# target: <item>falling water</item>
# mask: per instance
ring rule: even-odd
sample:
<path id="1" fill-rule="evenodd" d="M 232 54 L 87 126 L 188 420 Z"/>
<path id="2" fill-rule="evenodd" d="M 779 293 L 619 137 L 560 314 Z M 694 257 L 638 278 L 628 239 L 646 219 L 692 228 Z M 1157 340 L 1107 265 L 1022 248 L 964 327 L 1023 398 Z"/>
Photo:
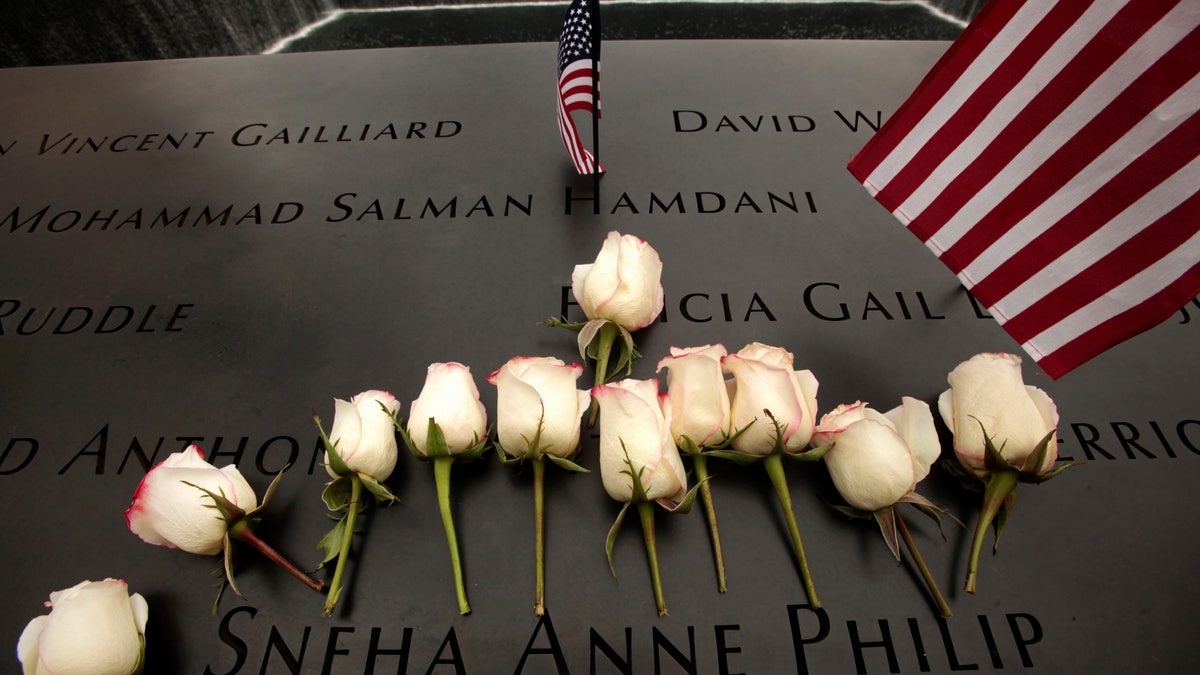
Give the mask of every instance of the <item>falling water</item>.
<path id="1" fill-rule="evenodd" d="M 556 20 L 541 21 L 557 11 L 555 0 L 532 0 L 514 3 L 510 0 L 199 0 L 65 0 L 58 2 L 21 2 L 4 9 L 0 25 L 0 67 L 193 57 L 258 53 L 340 9 L 349 10 L 399 6 L 411 9 L 471 3 L 505 5 L 506 23 L 494 21 L 480 9 L 470 29 L 447 28 L 442 23 L 393 18 L 389 31 L 409 34 L 404 44 L 450 44 L 476 42 L 553 40 Z M 730 0 L 718 7 L 708 0 L 709 9 L 682 14 L 666 5 L 656 7 L 654 0 L 645 0 L 628 24 L 630 34 L 611 36 L 618 39 L 673 37 L 830 37 L 950 39 L 986 0 L 853 0 L 841 3 L 824 0 L 752 0 L 756 7 L 734 8 L 740 0 Z M 907 33 L 873 32 L 872 17 L 901 8 L 930 7 L 950 22 L 927 34 L 929 17 L 906 16 Z M 830 17 L 828 8 L 837 4 L 852 8 L 827 20 L 856 27 L 859 32 L 814 34 L 811 23 L 797 18 L 798 27 L 778 27 L 779 11 L 801 16 L 794 10 L 825 11 L 817 17 Z M 362 47 L 366 40 L 356 31 L 372 27 L 364 20 L 333 39 L 300 48 L 327 49 Z M 728 12 L 741 13 L 748 28 L 744 34 L 708 35 L 704 30 L 729 30 Z M 676 34 L 659 20 L 693 25 Z M 763 7 L 775 7 L 769 15 Z"/>

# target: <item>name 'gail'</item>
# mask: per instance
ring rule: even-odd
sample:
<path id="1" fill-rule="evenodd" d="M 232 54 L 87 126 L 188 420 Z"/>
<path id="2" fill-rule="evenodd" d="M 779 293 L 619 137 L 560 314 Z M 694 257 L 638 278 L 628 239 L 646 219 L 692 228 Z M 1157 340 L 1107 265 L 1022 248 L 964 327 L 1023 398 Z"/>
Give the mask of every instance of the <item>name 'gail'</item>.
<path id="1" fill-rule="evenodd" d="M 392 122 L 380 124 L 276 126 L 263 122 L 249 123 L 238 128 L 231 136 L 231 144 L 242 147 L 276 145 L 358 142 L 389 140 L 393 141 L 448 138 L 458 135 L 462 129 L 462 124 L 454 120 L 440 120 L 431 122 L 415 121 L 406 125 Z"/>

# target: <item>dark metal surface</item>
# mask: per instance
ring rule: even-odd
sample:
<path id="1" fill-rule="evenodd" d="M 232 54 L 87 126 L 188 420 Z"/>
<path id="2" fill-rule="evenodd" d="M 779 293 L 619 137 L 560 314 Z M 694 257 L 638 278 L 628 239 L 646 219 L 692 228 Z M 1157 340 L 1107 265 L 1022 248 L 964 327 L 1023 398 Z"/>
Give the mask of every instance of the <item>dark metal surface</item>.
<path id="1" fill-rule="evenodd" d="M 980 317 L 949 273 L 853 181 L 843 165 L 945 49 L 945 43 L 802 41 L 628 41 L 605 49 L 601 216 L 591 214 L 591 181 L 574 176 L 554 128 L 554 44 L 401 49 L 0 70 L 0 378 L 0 489 L 4 493 L 0 638 L 11 645 L 49 593 L 86 578 L 123 577 L 150 601 L 149 662 L 153 673 L 293 672 L 367 673 L 373 647 L 408 652 L 378 655 L 374 672 L 556 673 L 555 647 L 571 672 L 785 673 L 1010 671 L 1045 673 L 1193 672 L 1197 668 L 1194 563 L 1200 554 L 1189 504 L 1200 470 L 1195 309 L 1115 349 L 1056 382 L 1025 370 L 1060 406 L 1062 455 L 1085 463 L 1045 486 L 1025 487 L 996 557 L 985 556 L 977 596 L 961 593 L 970 530 L 950 525 L 945 543 L 930 524 L 909 519 L 956 616 L 940 623 L 911 567 L 894 563 L 872 524 L 847 521 L 827 505 L 836 498 L 821 466 L 788 466 L 792 492 L 825 614 L 808 610 L 762 468 L 721 466 L 713 482 L 727 550 L 731 590 L 717 593 L 701 514 L 658 517 L 669 617 L 656 618 L 636 523 L 617 540 L 615 580 L 604 558 L 604 537 L 618 509 L 593 475 L 549 473 L 548 624 L 532 616 L 531 479 L 487 460 L 455 469 L 454 500 L 473 614 L 457 614 L 430 468 L 404 455 L 390 483 L 402 503 L 370 514 L 357 542 L 344 605 L 332 619 L 320 619 L 321 599 L 246 550 L 239 557 L 244 601 L 229 594 L 210 616 L 216 560 L 149 546 L 127 532 L 122 515 L 148 462 L 197 441 L 219 465 L 235 461 L 260 493 L 285 462 L 294 460 L 260 533 L 306 568 L 316 563 L 315 541 L 327 529 L 310 407 L 330 421 L 333 400 L 373 387 L 391 390 L 408 410 L 431 361 L 458 360 L 472 367 L 491 417 L 496 395 L 483 378 L 515 354 L 576 357 L 573 334 L 537 325 L 560 310 L 573 265 L 590 260 L 613 228 L 650 240 L 665 261 L 666 316 L 639 334 L 635 376 L 648 377 L 671 345 L 769 343 L 786 347 L 820 379 L 820 409 L 860 399 L 886 409 L 905 395 L 935 401 L 952 366 L 978 352 L 1017 349 L 991 318 Z M 978 500 L 937 469 L 921 490 L 972 525 Z M 580 462 L 595 472 L 597 440 L 587 437 Z M 391 123 L 401 139 L 356 140 Z M 233 215 L 225 225 L 194 224 L 227 206 Z M 794 211 L 769 197 L 796 198 Z"/>

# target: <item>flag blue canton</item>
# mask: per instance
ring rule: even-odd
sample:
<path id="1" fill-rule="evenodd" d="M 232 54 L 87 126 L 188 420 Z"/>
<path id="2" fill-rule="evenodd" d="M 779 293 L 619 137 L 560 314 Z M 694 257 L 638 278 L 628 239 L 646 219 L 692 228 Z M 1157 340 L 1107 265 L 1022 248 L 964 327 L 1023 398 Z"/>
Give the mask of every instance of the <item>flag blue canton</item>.
<path id="1" fill-rule="evenodd" d="M 573 0 L 564 17 L 558 51 L 558 70 L 560 74 L 571 62 L 587 59 L 593 59 L 595 50 L 594 27 L 598 19 L 589 8 L 590 0 Z"/>
<path id="2" fill-rule="evenodd" d="M 598 174 L 604 171 L 593 153 L 585 147 L 570 113 L 578 111 L 593 114 L 593 146 L 598 144 L 598 130 L 596 121 L 600 116 L 600 109 L 598 85 L 599 73 L 600 39 L 599 8 L 597 0 L 573 0 L 568 7 L 563 20 L 558 52 L 558 98 L 557 113 L 560 135 L 576 169 L 581 174 Z"/>

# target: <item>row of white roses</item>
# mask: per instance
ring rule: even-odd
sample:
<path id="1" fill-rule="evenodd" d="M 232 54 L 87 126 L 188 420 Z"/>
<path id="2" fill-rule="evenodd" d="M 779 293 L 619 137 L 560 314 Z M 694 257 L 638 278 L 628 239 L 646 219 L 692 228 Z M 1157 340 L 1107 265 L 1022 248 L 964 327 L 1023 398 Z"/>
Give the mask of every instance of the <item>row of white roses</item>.
<path id="1" fill-rule="evenodd" d="M 606 491 L 619 501 L 658 500 L 673 508 L 687 499 L 687 481 L 676 445 L 692 452 L 698 477 L 705 462 L 704 447 L 733 445 L 727 457 L 767 458 L 768 473 L 779 455 L 823 456 L 835 485 L 851 506 L 874 515 L 884 529 L 904 522 L 892 511 L 897 501 L 920 501 L 913 490 L 941 452 L 928 404 L 906 397 L 898 408 L 881 415 L 860 402 L 839 406 L 816 423 L 816 379 L 809 371 L 793 371 L 790 352 L 756 343 L 729 355 L 721 345 L 676 349 L 658 367 L 668 369 L 667 394 L 660 397 L 657 380 L 623 380 L 606 385 L 610 350 L 619 352 L 614 371 L 637 357 L 630 332 L 653 322 L 662 308 L 661 265 L 656 251 L 641 239 L 611 232 L 593 264 L 576 266 L 571 279 L 575 296 L 589 320 L 576 326 L 581 354 L 598 359 L 593 397 L 606 409 L 601 428 L 601 474 Z M 950 389 L 939 398 L 940 413 L 953 431 L 957 459 L 988 486 L 973 548 L 967 588 L 972 591 L 982 534 L 996 513 L 1009 509 L 1017 478 L 1039 480 L 1054 474 L 1056 410 L 1047 395 L 1022 383 L 1018 357 L 983 353 L 958 366 L 949 376 Z M 352 475 L 357 489 L 365 482 L 376 496 L 392 496 L 381 484 L 393 471 L 398 457 L 394 425 L 416 455 L 476 453 L 487 434 L 487 416 L 468 369 L 460 364 L 433 364 L 421 394 L 413 403 L 407 430 L 398 422 L 399 402 L 385 391 L 367 391 L 347 401 L 337 400 L 327 462 L 334 485 Z M 234 466 L 217 469 L 204 461 L 201 449 L 193 447 L 168 458 L 145 476 L 126 515 L 131 530 L 148 542 L 205 554 L 225 552 L 228 572 L 231 535 L 248 542 L 288 567 L 249 527 L 275 487 L 269 488 L 262 504 Z M 33 619 L 22 634 L 17 650 L 26 674 L 54 672 L 122 675 L 141 670 L 147 607 L 140 595 L 130 596 L 124 582 L 110 579 L 51 593 L 50 614 Z M 517 357 L 488 377 L 498 388 L 498 445 L 510 456 L 533 458 L 537 477 L 543 456 L 569 467 L 580 442 L 580 418 L 590 395 L 575 388 L 583 367 L 551 358 Z M 817 605 L 789 503 L 784 504 L 811 601 Z M 457 553 L 439 470 L 439 496 L 457 570 Z M 542 610 L 539 524 L 537 611 Z M 290 571 L 318 590 L 324 586 L 291 567 Z M 652 529 L 647 531 L 648 552 L 655 567 Z M 656 601 L 665 612 L 655 568 Z M 354 530 L 352 521 L 343 538 L 343 553 Z M 336 601 L 338 572 L 326 609 Z M 913 555 L 944 606 L 914 548 Z M 468 612 L 459 577 L 460 607 Z"/>
<path id="2" fill-rule="evenodd" d="M 676 447 L 690 438 L 699 447 L 716 445 L 742 427 L 732 446 L 746 455 L 767 455 L 777 446 L 772 428 L 758 423 L 762 409 L 771 410 L 783 434 L 785 452 L 802 452 L 810 445 L 831 446 L 823 458 L 840 493 L 855 507 L 872 512 L 896 503 L 925 476 L 941 451 L 927 404 L 911 398 L 882 415 L 859 403 L 839 406 L 815 425 L 817 381 L 809 371 L 793 371 L 790 352 L 755 343 L 732 355 L 719 345 L 673 350 L 658 366 L 668 369 L 668 392 L 660 398 L 656 380 L 622 380 L 594 390 L 602 404 L 600 465 L 605 488 L 613 498 L 629 502 L 634 496 L 628 461 L 640 472 L 646 497 L 678 504 L 686 491 L 686 474 Z M 983 428 L 1000 441 L 1005 460 L 1027 472 L 1046 474 L 1054 464 L 1053 446 L 1033 466 L 1024 466 L 1058 420 L 1054 405 L 1044 393 L 1021 382 L 1018 356 L 982 353 L 955 368 L 948 377 L 951 386 L 939 399 L 939 410 L 954 434 L 956 455 L 963 466 L 982 478 L 987 474 Z M 129 596 L 124 582 L 110 579 L 51 593 L 52 614 L 32 620 L 21 636 L 17 651 L 28 672 L 130 673 L 139 661 L 148 608 L 140 594 Z M 218 469 L 204 461 L 198 447 L 168 457 L 142 480 L 128 514 L 130 528 L 146 541 L 211 555 L 223 550 L 226 526 L 192 484 L 216 491 L 252 511 L 258 504 L 253 490 L 233 465 Z M 487 379 L 498 387 L 497 428 L 500 446 L 511 456 L 526 455 L 536 437 L 539 451 L 569 460 L 579 448 L 581 415 L 587 405 L 587 393 L 574 388 L 583 367 L 544 357 L 514 358 Z M 335 400 L 335 421 L 331 432 L 346 462 L 382 481 L 392 473 L 399 455 L 391 416 L 398 412 L 399 402 L 386 392 L 368 391 L 347 401 Z M 445 429 L 448 448 L 470 448 L 486 430 L 486 414 L 467 368 L 458 364 L 433 364 L 423 394 L 412 404 L 413 420 L 433 415 Z M 418 448 L 425 447 L 420 423 L 409 427 Z M 95 654 L 112 654 L 106 665 L 95 661 Z"/>

